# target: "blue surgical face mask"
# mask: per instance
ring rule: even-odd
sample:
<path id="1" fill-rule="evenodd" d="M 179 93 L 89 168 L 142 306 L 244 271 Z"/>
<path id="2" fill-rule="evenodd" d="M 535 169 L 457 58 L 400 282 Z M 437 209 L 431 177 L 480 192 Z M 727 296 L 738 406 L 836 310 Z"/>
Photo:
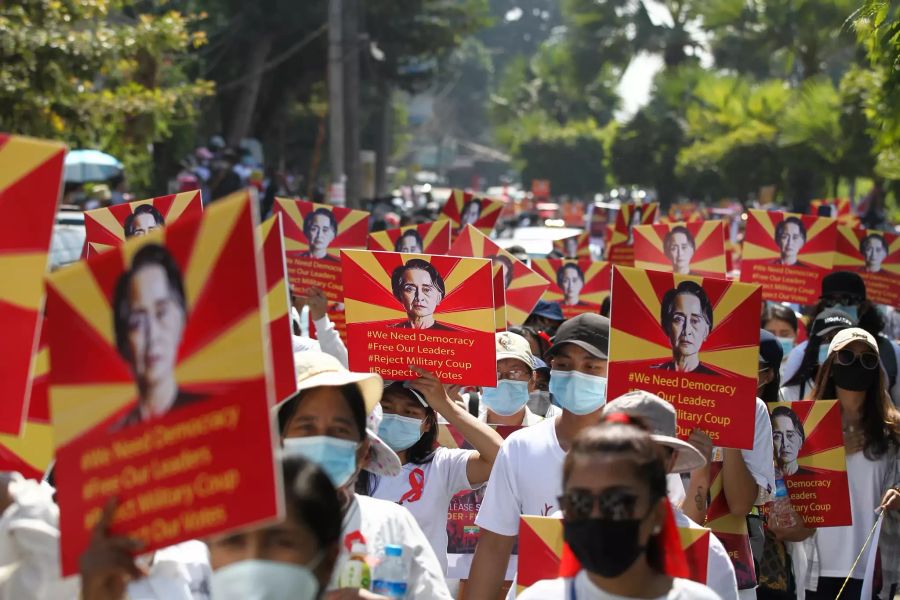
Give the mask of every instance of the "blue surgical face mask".
<path id="1" fill-rule="evenodd" d="M 392 414 L 385 413 L 378 429 L 378 435 L 390 448 L 396 452 L 402 451 L 412 447 L 421 438 L 422 434 L 421 427 L 424 420 Z"/>
<path id="2" fill-rule="evenodd" d="M 321 556 L 315 559 L 312 564 L 306 566 L 267 560 L 245 560 L 230 564 L 213 572 L 210 581 L 210 588 L 211 597 L 217 600 L 283 600 L 289 598 L 293 600 L 315 600 L 319 591 L 319 583 L 312 570 L 321 561 Z"/>
<path id="3" fill-rule="evenodd" d="M 283 442 L 285 456 L 301 456 L 316 463 L 329 477 L 335 487 L 339 488 L 346 484 L 355 473 L 357 468 L 356 461 L 356 455 L 359 443 L 340 439 L 329 436 L 312 436 L 308 437 L 285 438 Z"/>
<path id="4" fill-rule="evenodd" d="M 795 346 L 795 338 L 777 337 L 777 340 L 781 346 L 783 351 L 783 357 L 786 359 Z"/>
<path id="5" fill-rule="evenodd" d="M 856 305 L 852 305 L 836 304 L 832 308 L 843 312 L 849 316 L 854 322 L 858 322 L 858 308 Z"/>
<path id="6" fill-rule="evenodd" d="M 821 365 L 824 363 L 828 355 L 828 351 L 830 343 L 822 342 L 819 347 L 818 352 L 818 364 Z"/>
<path id="7" fill-rule="evenodd" d="M 489 410 L 500 416 L 511 416 L 523 409 L 529 399 L 528 381 L 499 380 L 496 387 L 485 387 L 483 391 L 482 400 Z"/>
<path id="8" fill-rule="evenodd" d="M 563 409 L 577 415 L 583 415 L 591 413 L 599 409 L 606 403 L 607 381 L 606 377 L 591 375 L 576 371 L 564 371 L 552 370 L 549 384 L 550 392 Z"/>

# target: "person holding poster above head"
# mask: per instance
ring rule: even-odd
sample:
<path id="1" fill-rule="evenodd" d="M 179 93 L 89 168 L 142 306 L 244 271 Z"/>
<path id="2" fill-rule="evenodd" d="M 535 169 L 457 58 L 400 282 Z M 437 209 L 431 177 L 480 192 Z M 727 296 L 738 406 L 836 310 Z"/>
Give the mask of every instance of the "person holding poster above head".
<path id="1" fill-rule="evenodd" d="M 580 294 L 585 284 L 585 279 L 584 274 L 577 263 L 567 263 L 557 271 L 557 285 L 563 292 L 564 296 L 562 304 L 566 306 L 582 306 L 585 304 L 580 299 Z"/>
<path id="2" fill-rule="evenodd" d="M 521 600 L 606 600 L 634 598 L 652 598 L 658 600 L 715 600 L 721 597 L 704 585 L 687 579 L 688 570 L 666 492 L 666 456 L 662 447 L 643 430 L 640 422 L 624 414 L 614 414 L 605 423 L 582 430 L 573 441 L 562 470 L 562 492 L 559 500 L 563 513 L 563 537 L 580 568 L 575 576 L 539 581 L 518 596 Z"/>
<path id="3" fill-rule="evenodd" d="M 151 204 L 142 204 L 134 209 L 134 212 L 126 218 L 123 227 L 125 238 L 138 237 L 143 236 L 152 231 L 165 226 L 165 221 L 161 213 Z"/>
<path id="4" fill-rule="evenodd" d="M 798 260 L 798 255 L 806 241 L 807 237 L 807 231 L 801 219 L 797 217 L 791 216 L 781 221 L 776 225 L 774 237 L 775 242 L 780 251 L 780 258 L 775 260 L 774 264 L 789 266 L 800 264 Z"/>
<path id="5" fill-rule="evenodd" d="M 360 484 L 371 497 L 398 504 L 409 510 L 430 542 L 444 573 L 447 573 L 448 551 L 447 518 L 451 500 L 457 493 L 480 488 L 487 480 L 503 439 L 497 432 L 481 422 L 449 398 L 442 384 L 428 371 L 416 369 L 421 378 L 407 382 L 395 382 L 385 387 L 381 401 L 382 419 L 378 429 L 379 436 L 398 456 L 403 466 L 402 473 L 392 477 L 361 474 Z M 438 431 L 438 415 L 457 430 L 474 449 L 435 447 Z"/>
<path id="6" fill-rule="evenodd" d="M 402 266 L 395 268 L 391 276 L 391 281 L 393 294 L 402 305 L 407 314 L 407 321 L 393 326 L 405 329 L 419 329 L 452 330 L 452 328 L 435 321 L 434 313 L 445 296 L 445 287 L 444 280 L 431 263 L 421 259 L 411 259 Z"/>
<path id="7" fill-rule="evenodd" d="M 550 515 L 559 508 L 558 498 L 562 490 L 559 479 L 535 474 L 560 473 L 568 449 L 577 433 L 597 423 L 606 398 L 609 333 L 609 320 L 597 314 L 585 313 L 564 322 L 559 328 L 548 353 L 551 368 L 550 391 L 563 410 L 560 415 L 514 432 L 505 441 L 495 462 L 484 499 L 475 522 L 481 531 L 467 587 L 467 598 L 496 598 L 500 590 L 518 531 L 520 515 Z"/>
<path id="8" fill-rule="evenodd" d="M 275 407 L 284 453 L 289 456 L 302 456 L 320 465 L 337 489 L 343 520 L 339 543 L 340 551 L 329 589 L 342 598 L 369 598 L 352 577 L 355 567 L 350 558 L 351 552 L 364 554 L 368 563 L 377 560 L 387 545 L 400 545 L 409 568 L 407 598 L 411 600 L 450 600 L 451 596 L 444 580 L 442 569 L 430 543 L 409 511 L 393 502 L 372 498 L 353 491 L 364 484 L 359 475 L 364 470 L 381 477 L 395 477 L 401 473 L 400 459 L 378 435 L 382 414 L 379 402 L 382 396 L 383 380 L 378 374 L 348 372 L 334 357 L 318 352 L 308 351 L 295 354 L 298 393 Z"/>
<path id="9" fill-rule="evenodd" d="M 337 259 L 327 254 L 327 249 L 337 235 L 338 228 L 337 221 L 332 211 L 322 207 L 316 209 L 303 220 L 303 232 L 309 242 L 309 250 L 299 256 L 333 261 Z"/>
<path id="10" fill-rule="evenodd" d="M 423 254 L 424 243 L 421 236 L 416 229 L 409 229 L 402 234 L 396 242 L 395 251 L 402 253 Z"/>
<path id="11" fill-rule="evenodd" d="M 860 596 L 865 568 L 862 560 L 855 565 L 856 556 L 863 547 L 877 516 L 876 509 L 886 510 L 878 547 L 880 552 L 883 584 L 881 598 L 893 598 L 900 580 L 900 413 L 893 405 L 888 394 L 884 370 L 880 368 L 877 342 L 871 334 L 860 328 L 848 328 L 839 332 L 830 343 L 827 357 L 818 374 L 812 396 L 812 400 L 827 400 L 837 398 L 841 408 L 852 519 L 852 526 L 819 528 L 804 544 L 807 558 L 804 577 L 798 579 L 798 585 L 806 585 L 806 600 L 832 600 L 842 587 L 845 578 L 850 578 L 844 591 L 844 597 L 851 598 Z"/>
<path id="12" fill-rule="evenodd" d="M 699 352 L 713 327 L 713 311 L 712 306 L 703 288 L 693 281 L 682 281 L 677 287 L 666 292 L 662 299 L 660 323 L 671 344 L 673 356 L 672 360 L 651 367 L 666 371 L 691 372 L 717 376 L 716 372 L 702 364 L 699 359 Z"/>
<path id="13" fill-rule="evenodd" d="M 882 269 L 882 263 L 887 256 L 887 244 L 884 236 L 876 233 L 870 233 L 861 240 L 859 249 L 864 258 L 865 262 L 864 271 L 868 273 L 879 273 Z"/>
<path id="14" fill-rule="evenodd" d="M 666 257 L 671 261 L 674 274 L 688 275 L 691 271 L 690 264 L 696 248 L 696 243 L 688 228 L 680 225 L 671 229 L 665 236 L 663 242 L 663 247 Z"/>

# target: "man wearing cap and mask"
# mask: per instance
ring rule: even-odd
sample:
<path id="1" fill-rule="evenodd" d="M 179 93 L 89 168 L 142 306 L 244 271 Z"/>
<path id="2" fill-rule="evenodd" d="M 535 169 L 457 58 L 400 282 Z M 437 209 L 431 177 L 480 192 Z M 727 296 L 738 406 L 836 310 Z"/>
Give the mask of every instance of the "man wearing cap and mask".
<path id="1" fill-rule="evenodd" d="M 535 360 L 531 353 L 528 341 L 520 335 L 506 331 L 496 333 L 497 373 L 497 387 L 483 387 L 479 416 L 480 420 L 492 425 L 517 425 L 529 426 L 539 423 L 544 418 L 533 413 L 527 405 L 529 401 L 531 392 L 536 390 Z M 560 412 L 557 408 L 551 406 L 548 416 L 554 416 Z"/>
<path id="2" fill-rule="evenodd" d="M 789 402 L 803 400 L 813 390 L 815 377 L 819 367 L 826 359 L 829 342 L 839 331 L 856 326 L 856 320 L 840 310 L 834 309 L 826 309 L 819 313 L 814 320 L 810 328 L 810 338 L 800 345 L 803 349 L 800 365 L 789 378 L 785 377 L 780 393 L 782 401 Z"/>
<path id="3" fill-rule="evenodd" d="M 467 588 L 467 598 L 496 598 L 501 588 L 522 515 L 548 516 L 559 510 L 558 499 L 562 492 L 560 472 L 572 439 L 582 430 L 599 422 L 601 410 L 606 401 L 609 320 L 597 314 L 585 313 L 563 323 L 559 328 L 548 352 L 551 368 L 550 391 L 562 409 L 561 414 L 515 432 L 506 439 L 495 461 L 485 496 L 476 519 L 480 535 Z"/>
<path id="4" fill-rule="evenodd" d="M 649 430 L 654 441 L 665 448 L 668 457 L 667 472 L 671 474 L 689 473 L 707 467 L 707 459 L 693 446 L 676 437 L 676 411 L 672 405 L 653 394 L 642 390 L 637 390 L 623 395 L 609 402 L 603 409 L 602 413 L 604 417 L 614 414 L 621 413 L 640 420 Z M 724 600 L 738 600 L 737 582 L 733 565 L 723 544 L 710 532 L 708 552 L 706 584 Z M 702 527 L 684 514 L 673 502 L 672 507 L 677 527 L 697 529 Z"/>

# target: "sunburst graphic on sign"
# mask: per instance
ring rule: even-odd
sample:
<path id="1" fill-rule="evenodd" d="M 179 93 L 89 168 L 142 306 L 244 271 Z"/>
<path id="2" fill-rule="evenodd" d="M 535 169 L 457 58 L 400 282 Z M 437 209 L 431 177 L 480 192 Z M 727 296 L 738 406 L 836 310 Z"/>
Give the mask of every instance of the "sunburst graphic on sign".
<path id="1" fill-rule="evenodd" d="M 839 224 L 857 228 L 860 224 L 860 219 L 853 211 L 852 201 L 848 198 L 833 198 L 831 199 L 815 199 L 810 201 L 809 210 L 809 215 L 818 215 L 821 207 L 829 207 L 832 216 L 836 218 Z"/>
<path id="2" fill-rule="evenodd" d="M 521 515 L 519 524 L 518 549 L 519 563 L 517 579 L 517 591 L 521 593 L 524 589 L 543 579 L 554 579 L 558 576 L 563 553 L 564 542 L 562 520 L 555 517 Z"/>
<path id="3" fill-rule="evenodd" d="M 590 235 L 588 231 L 583 233 L 553 241 L 553 248 L 560 253 L 566 258 L 591 258 L 590 243 Z"/>
<path id="4" fill-rule="evenodd" d="M 717 375 L 756 379 L 758 358 L 758 332 L 756 340 L 747 339 L 747 323 L 756 323 L 759 318 L 760 295 L 758 286 L 717 279 L 688 276 L 616 266 L 613 271 L 613 299 L 610 344 L 610 360 L 628 368 L 652 365 L 672 359 L 672 343 L 661 325 L 661 306 L 664 295 L 684 281 L 692 281 L 701 287 L 712 307 L 713 317 L 712 327 L 699 352 L 700 362 Z"/>
<path id="5" fill-rule="evenodd" d="M 412 260 L 421 260 L 433 267 L 441 281 L 432 283 L 444 286 L 444 295 L 436 304 L 433 315 L 436 331 L 439 326 L 457 331 L 494 332 L 495 318 L 492 297 L 492 273 L 489 261 L 463 259 L 454 257 L 349 250 L 342 253 L 346 321 L 348 326 L 358 323 L 392 326 L 403 325 L 409 318 L 400 299 L 393 294 L 392 274 Z"/>
<path id="6" fill-rule="evenodd" d="M 645 269 L 713 277 L 724 277 L 726 272 L 724 225 L 723 221 L 699 221 L 691 223 L 673 223 L 634 226 L 634 243 L 635 267 Z"/>
<path id="7" fill-rule="evenodd" d="M 118 349 L 128 344 L 126 331 L 116 332 L 115 304 L 122 277 L 142 248 L 155 252 L 170 287 L 179 280 L 184 292 L 184 319 L 180 342 L 175 341 L 177 354 L 174 373 L 179 392 L 203 398 L 215 396 L 249 384 L 266 384 L 266 350 L 264 346 L 261 274 L 258 268 L 250 193 L 242 191 L 210 205 L 199 224 L 196 219 L 184 219 L 173 227 L 155 231 L 55 273 L 48 279 L 48 310 L 52 323 L 48 337 L 53 367 L 50 372 L 52 420 L 57 451 L 90 430 L 111 429 L 136 406 L 139 394 L 134 378 L 135 368 Z M 145 350 L 146 370 L 161 359 L 161 350 Z M 178 298 L 166 310 L 177 311 Z M 131 351 L 137 356 L 140 346 Z"/>
<path id="8" fill-rule="evenodd" d="M 450 251 L 450 255 L 490 258 L 493 262 L 501 264 L 505 273 L 507 320 L 509 324 L 519 325 L 523 323 L 551 283 L 510 254 L 473 226 L 467 226 L 452 245 Z"/>
<path id="9" fill-rule="evenodd" d="M 830 218 L 810 216 L 777 211 L 749 210 L 742 255 L 742 261 L 748 264 L 752 262 L 767 262 L 773 264 L 781 264 L 781 251 L 776 237 L 779 230 L 779 224 L 786 221 L 792 224 L 789 229 L 798 231 L 805 237 L 805 241 L 799 251 L 796 266 L 816 268 L 822 270 L 830 270 L 833 265 L 837 232 L 836 221 Z M 783 225 L 786 230 L 790 225 Z"/>
<path id="10" fill-rule="evenodd" d="M 708 575 L 707 571 L 708 563 L 710 530 L 702 527 L 678 527 L 678 533 L 689 571 L 689 578 L 700 583 L 706 584 Z"/>
<path id="11" fill-rule="evenodd" d="M 91 210 L 84 213 L 85 229 L 85 241 L 83 258 L 119 245 L 128 237 L 143 235 L 147 230 L 170 225 L 181 218 L 196 218 L 203 210 L 200 190 L 185 192 L 136 201 L 124 204 Z"/>
<path id="12" fill-rule="evenodd" d="M 495 312 L 495 327 L 496 331 L 505 331 L 507 327 L 507 319 L 506 296 L 504 271 L 502 265 L 494 263 L 492 268 L 493 280 L 493 288 Z"/>
<path id="13" fill-rule="evenodd" d="M 834 266 L 836 270 L 849 270 L 859 272 L 866 284 L 867 297 L 875 303 L 896 306 L 900 303 L 900 235 L 876 230 L 855 229 L 844 225 L 839 225 Z"/>
<path id="14" fill-rule="evenodd" d="M 504 205 L 503 201 L 490 199 L 456 189 L 453 189 L 446 201 L 438 219 L 446 219 L 451 222 L 454 235 L 460 234 L 465 225 L 472 225 L 485 235 L 490 235 L 500 215 Z"/>
<path id="15" fill-rule="evenodd" d="M 284 214 L 283 226 L 285 250 L 287 255 L 308 256 L 315 258 L 320 249 L 310 247 L 311 237 L 315 240 L 320 239 L 328 258 L 337 261 L 342 248 L 365 248 L 368 229 L 369 212 L 287 198 L 276 198 L 274 210 Z"/>
<path id="16" fill-rule="evenodd" d="M 447 254 L 450 246 L 450 221 L 442 219 L 431 223 L 412 225 L 370 233 L 368 237 L 368 249 L 378 251 L 417 253 L 436 255 L 437 254 Z"/>
<path id="17" fill-rule="evenodd" d="M 30 391 L 32 360 L 38 344 L 41 322 L 40 313 L 44 297 L 44 277 L 47 270 L 48 256 L 57 205 L 61 188 L 65 148 L 63 144 L 0 133 L 0 210 L 4 216 L 0 223 L 0 313 L 0 330 L 4 339 L 0 346 L 0 395 L 3 399 L 3 407 L 0 413 L 0 433 L 18 434 L 22 427 Z"/>
<path id="18" fill-rule="evenodd" d="M 633 266 L 634 262 L 633 241 L 633 227 L 637 225 L 649 225 L 655 222 L 658 211 L 658 203 L 637 204 L 622 204 L 619 210 L 612 230 L 609 235 L 608 240 L 606 258 L 614 264 L 626 266 Z"/>
<path id="19" fill-rule="evenodd" d="M 259 225 L 259 236 L 262 246 L 262 261 L 264 268 L 269 340 L 271 349 L 276 403 L 296 393 L 296 380 L 291 332 L 290 304 L 281 223 L 282 213 L 277 213 Z"/>
<path id="20" fill-rule="evenodd" d="M 690 223 L 701 222 L 707 218 L 705 206 L 703 207 L 695 203 L 679 203 L 671 205 L 666 215 L 661 215 L 659 219 L 659 223 L 674 223 L 685 222 Z"/>
<path id="21" fill-rule="evenodd" d="M 531 268 L 551 283 L 543 296 L 544 300 L 558 303 L 562 309 L 565 317 L 569 318 L 585 312 L 597 312 L 610 292 L 611 278 L 611 263 L 586 259 L 570 260 L 558 259 L 532 259 Z"/>

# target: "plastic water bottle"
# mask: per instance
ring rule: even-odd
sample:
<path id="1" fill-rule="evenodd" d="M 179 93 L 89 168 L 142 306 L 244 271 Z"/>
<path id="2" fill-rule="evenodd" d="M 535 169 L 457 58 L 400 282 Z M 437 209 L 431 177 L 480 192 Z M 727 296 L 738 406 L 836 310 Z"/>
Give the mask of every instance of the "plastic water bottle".
<path id="1" fill-rule="evenodd" d="M 406 598 L 407 588 L 407 569 L 403 557 L 403 548 L 399 545 L 385 545 L 383 558 L 376 567 L 372 590 L 374 593 L 382 595 L 394 600 L 401 600 Z"/>
<path id="2" fill-rule="evenodd" d="M 792 509 L 789 495 L 785 481 L 781 471 L 776 469 L 775 492 L 775 498 L 772 504 L 771 511 L 768 519 L 772 526 L 779 528 L 789 528 L 797 526 L 801 523 L 795 511 Z"/>

